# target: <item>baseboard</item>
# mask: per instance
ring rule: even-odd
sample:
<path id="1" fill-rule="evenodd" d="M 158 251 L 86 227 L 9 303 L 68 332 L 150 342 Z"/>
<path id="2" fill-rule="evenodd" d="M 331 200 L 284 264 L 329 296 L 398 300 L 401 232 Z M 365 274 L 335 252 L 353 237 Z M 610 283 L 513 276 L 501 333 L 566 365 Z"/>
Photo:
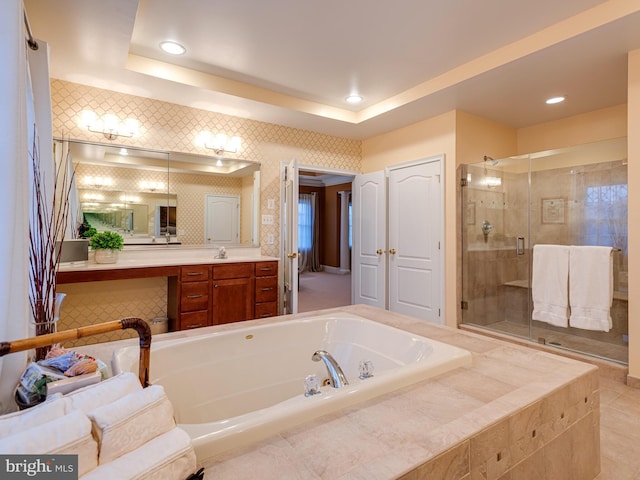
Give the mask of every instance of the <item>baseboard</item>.
<path id="1" fill-rule="evenodd" d="M 342 275 L 349 274 L 352 272 L 348 269 L 342 269 L 338 267 L 323 265 L 322 264 L 322 268 L 325 272 L 333 274 L 340 274 Z"/>

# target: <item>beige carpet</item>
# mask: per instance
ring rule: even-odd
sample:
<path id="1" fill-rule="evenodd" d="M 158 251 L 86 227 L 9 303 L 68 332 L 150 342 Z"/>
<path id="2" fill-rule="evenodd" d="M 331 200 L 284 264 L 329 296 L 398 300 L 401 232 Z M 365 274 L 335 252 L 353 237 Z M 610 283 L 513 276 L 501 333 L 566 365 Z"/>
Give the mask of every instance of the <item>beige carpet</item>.
<path id="1" fill-rule="evenodd" d="M 323 272 L 303 272 L 299 278 L 298 312 L 305 312 L 347 305 L 351 305 L 351 274 L 334 274 Z"/>

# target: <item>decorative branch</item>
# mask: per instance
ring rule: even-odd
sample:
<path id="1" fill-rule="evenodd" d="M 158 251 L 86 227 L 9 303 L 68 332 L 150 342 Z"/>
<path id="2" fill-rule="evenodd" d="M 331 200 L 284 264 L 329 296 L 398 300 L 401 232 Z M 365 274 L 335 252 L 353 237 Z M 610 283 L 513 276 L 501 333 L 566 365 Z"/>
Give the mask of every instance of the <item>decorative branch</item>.
<path id="1" fill-rule="evenodd" d="M 70 153 L 67 153 L 56 172 L 50 204 L 42 177 L 40 166 L 40 158 L 34 124 L 34 139 L 31 151 L 29 153 L 32 165 L 33 183 L 32 197 L 30 203 L 31 208 L 29 238 L 30 268 L 30 283 L 29 298 L 37 336 L 56 332 L 55 318 L 56 276 L 60 261 L 61 248 L 56 248 L 56 240 L 63 240 L 65 235 L 69 210 L 69 198 L 73 185 L 75 170 L 69 174 Z M 36 349 L 36 359 L 42 359 L 46 354 L 48 347 Z M 63 189 L 58 200 L 57 195 L 59 187 Z"/>

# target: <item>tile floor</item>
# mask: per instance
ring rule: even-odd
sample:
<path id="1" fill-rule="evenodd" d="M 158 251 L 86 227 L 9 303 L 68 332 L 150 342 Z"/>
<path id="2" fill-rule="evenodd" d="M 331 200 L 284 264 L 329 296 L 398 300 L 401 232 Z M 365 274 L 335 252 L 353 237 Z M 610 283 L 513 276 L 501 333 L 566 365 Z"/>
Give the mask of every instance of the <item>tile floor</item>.
<path id="1" fill-rule="evenodd" d="M 640 479 L 640 389 L 633 388 L 626 386 L 622 380 L 600 375 L 601 448 L 601 472 L 596 480 L 635 480 Z"/>

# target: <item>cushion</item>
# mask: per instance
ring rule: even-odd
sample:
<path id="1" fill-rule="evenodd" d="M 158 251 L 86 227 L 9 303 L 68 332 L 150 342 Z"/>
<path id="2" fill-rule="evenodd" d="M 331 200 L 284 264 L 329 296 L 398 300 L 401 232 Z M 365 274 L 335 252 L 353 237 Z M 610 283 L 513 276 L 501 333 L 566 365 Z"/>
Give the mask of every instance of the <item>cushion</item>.
<path id="1" fill-rule="evenodd" d="M 158 385 L 137 391 L 121 398 L 114 402 L 95 409 L 87 414 L 93 423 L 93 432 L 100 445 L 99 461 L 100 465 L 114 460 L 122 455 L 132 451 L 156 437 L 165 433 L 175 427 L 172 405 L 166 395 L 163 387 Z"/>

